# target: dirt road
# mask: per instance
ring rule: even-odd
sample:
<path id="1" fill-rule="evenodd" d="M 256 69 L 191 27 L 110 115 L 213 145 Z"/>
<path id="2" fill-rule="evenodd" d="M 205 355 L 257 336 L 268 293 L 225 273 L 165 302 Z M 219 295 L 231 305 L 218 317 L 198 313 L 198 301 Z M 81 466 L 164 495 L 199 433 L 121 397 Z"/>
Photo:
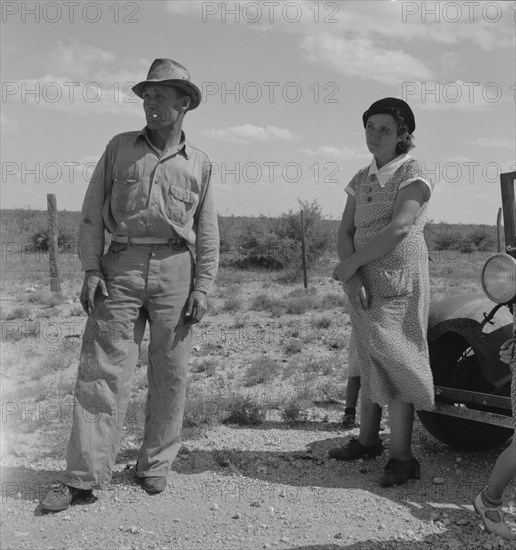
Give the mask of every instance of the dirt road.
<path id="1" fill-rule="evenodd" d="M 427 436 L 422 427 L 416 425 L 415 452 L 422 464 L 422 479 L 397 488 L 381 489 L 377 481 L 386 460 L 386 454 L 373 461 L 343 463 L 327 459 L 327 449 L 359 431 L 338 432 L 335 425 L 308 424 L 290 428 L 279 422 L 268 422 L 255 429 L 224 426 L 186 434 L 181 452 L 169 475 L 167 491 L 150 497 L 139 486 L 132 470 L 137 451 L 123 444 L 111 487 L 96 498 L 78 503 L 58 514 L 39 514 L 38 501 L 65 463 L 51 453 L 38 457 L 37 450 L 21 443 L 2 459 L 2 549 L 147 549 L 251 549 L 270 548 L 293 549 L 446 549 L 459 550 L 511 548 L 509 544 L 483 532 L 470 503 L 472 497 L 486 479 L 498 452 L 458 453 Z M 516 511 L 513 484 L 505 502 L 510 524 L 515 527 Z M 388 425 L 383 438 L 388 443 Z"/>

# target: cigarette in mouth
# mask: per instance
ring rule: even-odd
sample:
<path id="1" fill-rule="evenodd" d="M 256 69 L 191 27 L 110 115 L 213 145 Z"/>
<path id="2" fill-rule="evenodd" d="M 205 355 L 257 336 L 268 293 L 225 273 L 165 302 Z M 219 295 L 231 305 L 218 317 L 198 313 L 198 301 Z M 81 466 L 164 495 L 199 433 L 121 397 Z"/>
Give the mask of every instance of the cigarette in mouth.
<path id="1" fill-rule="evenodd" d="M 152 114 L 153 119 L 154 118 L 157 118 L 159 116 L 156 114 Z"/>

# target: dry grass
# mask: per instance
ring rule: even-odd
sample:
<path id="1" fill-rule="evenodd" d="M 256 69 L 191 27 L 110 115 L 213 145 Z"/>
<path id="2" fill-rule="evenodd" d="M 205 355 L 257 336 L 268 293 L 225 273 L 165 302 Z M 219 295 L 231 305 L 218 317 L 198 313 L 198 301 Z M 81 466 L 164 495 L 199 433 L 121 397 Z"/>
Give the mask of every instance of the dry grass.
<path id="1" fill-rule="evenodd" d="M 312 275 L 309 290 L 278 283 L 277 274 L 264 271 L 256 272 L 222 268 L 219 273 L 216 291 L 210 301 L 210 311 L 200 327 L 194 329 L 194 350 L 190 366 L 190 376 L 184 426 L 197 429 L 223 422 L 252 425 L 267 420 L 269 414 L 276 421 L 295 423 L 322 418 L 332 410 L 341 415 L 346 383 L 347 356 L 350 328 L 346 297 L 339 286 L 328 279 L 332 266 L 320 264 L 316 271 L 320 276 Z M 80 339 L 49 341 L 41 336 L 51 323 L 78 324 L 73 333 L 80 335 L 85 318 L 76 298 L 82 279 L 80 272 L 73 272 L 64 280 L 62 295 L 53 295 L 48 290 L 48 281 L 24 266 L 22 272 L 2 282 L 3 292 L 13 297 L 10 310 L 5 305 L 2 314 L 2 376 L 2 400 L 20 409 L 9 416 L 5 427 L 15 437 L 16 433 L 55 433 L 61 449 L 72 418 L 65 415 L 58 421 L 50 415 L 21 417 L 21 403 L 43 407 L 63 406 L 71 399 L 78 362 Z M 432 297 L 437 298 L 470 291 L 481 292 L 478 276 L 484 259 L 481 254 L 445 253 L 432 253 L 433 260 L 430 264 Z M 146 372 L 148 339 L 140 348 L 140 367 L 136 371 L 130 408 L 126 419 L 127 433 L 141 438 L 147 385 Z"/>

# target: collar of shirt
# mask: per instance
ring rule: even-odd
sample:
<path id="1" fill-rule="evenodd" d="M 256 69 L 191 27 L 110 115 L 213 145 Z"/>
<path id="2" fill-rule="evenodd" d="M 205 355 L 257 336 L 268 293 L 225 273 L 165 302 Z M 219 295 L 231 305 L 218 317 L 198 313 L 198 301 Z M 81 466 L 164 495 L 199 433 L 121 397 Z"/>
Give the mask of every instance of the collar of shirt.
<path id="1" fill-rule="evenodd" d="M 192 148 L 191 147 L 186 140 L 184 131 L 181 131 L 181 137 L 180 142 L 177 147 L 171 150 L 167 150 L 168 156 L 175 154 L 181 151 L 187 159 L 190 157 Z M 145 139 L 152 144 L 150 140 L 148 134 L 148 130 L 146 126 L 137 134 L 137 138 L 141 138 Z"/>
<path id="2" fill-rule="evenodd" d="M 369 167 L 368 176 L 370 177 L 374 175 L 376 176 L 381 187 L 383 188 L 396 171 L 403 163 L 412 158 L 410 155 L 405 153 L 398 156 L 394 159 L 379 169 L 378 170 L 376 160 L 374 156 Z"/>

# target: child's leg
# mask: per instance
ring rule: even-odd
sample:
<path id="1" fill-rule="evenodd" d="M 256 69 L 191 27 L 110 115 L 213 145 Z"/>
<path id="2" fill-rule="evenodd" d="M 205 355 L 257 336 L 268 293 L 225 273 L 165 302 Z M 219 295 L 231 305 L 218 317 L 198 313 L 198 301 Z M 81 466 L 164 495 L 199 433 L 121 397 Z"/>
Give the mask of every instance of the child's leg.
<path id="1" fill-rule="evenodd" d="M 500 503 L 502 498 L 503 492 L 510 482 L 516 475 L 516 432 L 510 444 L 499 456 L 491 473 L 487 486 L 484 493 L 493 504 Z"/>

